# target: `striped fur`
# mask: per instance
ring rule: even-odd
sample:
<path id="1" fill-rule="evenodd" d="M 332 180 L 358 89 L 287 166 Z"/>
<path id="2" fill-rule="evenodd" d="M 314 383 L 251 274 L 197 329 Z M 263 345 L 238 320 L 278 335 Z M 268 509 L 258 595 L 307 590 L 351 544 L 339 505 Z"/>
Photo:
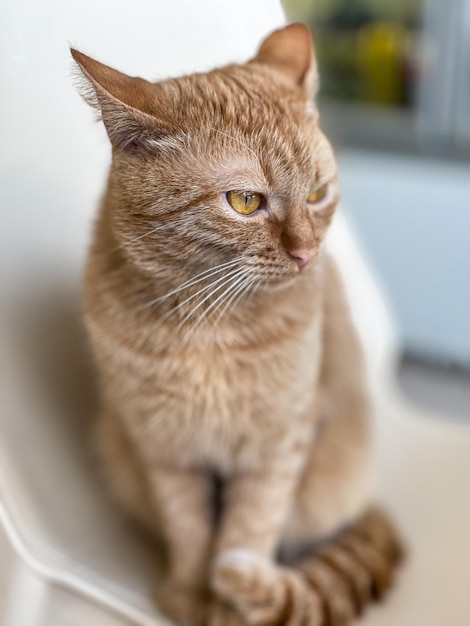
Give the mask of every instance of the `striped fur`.
<path id="1" fill-rule="evenodd" d="M 393 526 L 385 514 L 377 508 L 371 508 L 352 524 L 338 533 L 335 538 L 305 558 L 293 568 L 282 567 L 248 553 L 239 554 L 235 551 L 222 556 L 217 563 L 216 592 L 251 626 L 345 626 L 361 615 L 370 602 L 381 599 L 385 591 L 390 587 L 397 567 L 403 556 L 403 547 Z M 230 614 L 228 609 L 217 607 L 219 611 Z"/>

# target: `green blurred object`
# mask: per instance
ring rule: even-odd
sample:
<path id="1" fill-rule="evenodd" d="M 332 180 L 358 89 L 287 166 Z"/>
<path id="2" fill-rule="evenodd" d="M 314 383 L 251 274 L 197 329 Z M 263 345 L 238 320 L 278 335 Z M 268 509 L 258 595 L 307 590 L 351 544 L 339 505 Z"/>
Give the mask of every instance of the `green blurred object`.
<path id="1" fill-rule="evenodd" d="M 411 105 L 415 77 L 414 73 L 409 71 L 411 64 L 409 57 L 421 10 L 421 0 L 398 0 L 386 3 L 373 0 L 284 0 L 285 10 L 290 19 L 299 19 L 307 23 L 313 32 L 322 81 L 321 95 L 338 99 L 385 106 L 403 107 Z"/>
<path id="2" fill-rule="evenodd" d="M 364 26 L 359 30 L 357 42 L 357 66 L 359 71 L 361 83 L 360 99 L 369 102 L 377 104 L 400 105 L 404 99 L 404 65 L 407 51 L 408 37 L 407 31 L 399 24 L 391 22 L 374 22 Z"/>

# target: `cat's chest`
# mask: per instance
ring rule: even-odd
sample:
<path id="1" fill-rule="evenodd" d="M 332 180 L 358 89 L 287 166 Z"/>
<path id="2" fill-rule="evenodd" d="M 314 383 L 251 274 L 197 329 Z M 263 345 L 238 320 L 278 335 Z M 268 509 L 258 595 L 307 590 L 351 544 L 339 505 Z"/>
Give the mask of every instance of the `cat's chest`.
<path id="1" fill-rule="evenodd" d="M 313 325 L 300 339 L 291 339 L 249 349 L 217 350 L 209 348 L 155 359 L 154 401 L 149 404 L 150 410 L 146 412 L 148 431 L 154 434 L 154 445 L 191 462 L 211 463 L 217 466 L 226 463 L 228 458 L 245 457 L 248 463 L 250 456 L 255 456 L 263 446 L 270 446 L 270 437 L 286 436 L 302 426 L 298 423 L 312 405 L 321 355 L 318 324 Z"/>
<path id="2" fill-rule="evenodd" d="M 193 411 L 203 412 L 207 414 L 233 417 L 251 415 L 255 416 L 262 408 L 270 407 L 272 414 L 277 414 L 284 406 L 286 402 L 294 409 L 295 398 L 311 389 L 313 380 L 316 376 L 321 355 L 319 335 L 319 319 L 313 321 L 310 327 L 301 335 L 251 347 L 225 349 L 209 347 L 183 353 L 166 358 L 160 376 L 173 379 L 180 392 L 180 398 L 191 406 Z"/>

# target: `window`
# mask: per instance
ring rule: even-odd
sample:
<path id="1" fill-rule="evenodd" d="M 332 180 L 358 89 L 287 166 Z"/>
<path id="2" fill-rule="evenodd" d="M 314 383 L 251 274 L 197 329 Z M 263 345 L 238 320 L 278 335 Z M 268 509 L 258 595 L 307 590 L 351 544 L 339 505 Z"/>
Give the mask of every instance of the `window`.
<path id="1" fill-rule="evenodd" d="M 283 0 L 288 18 L 302 20 L 310 26 L 313 32 L 321 76 L 319 103 L 323 126 L 336 143 L 461 159 L 470 159 L 470 0 L 395 0 L 386 2 L 375 0 Z"/>

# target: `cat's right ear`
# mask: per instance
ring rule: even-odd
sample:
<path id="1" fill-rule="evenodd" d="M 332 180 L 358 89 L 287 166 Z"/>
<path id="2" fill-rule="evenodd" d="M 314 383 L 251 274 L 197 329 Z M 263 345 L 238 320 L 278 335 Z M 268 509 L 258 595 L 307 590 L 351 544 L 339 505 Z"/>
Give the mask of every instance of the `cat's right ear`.
<path id="1" fill-rule="evenodd" d="M 101 117 L 112 145 L 121 150 L 133 153 L 146 152 L 151 149 L 155 150 L 164 140 L 174 136 L 177 131 L 168 120 L 161 119 L 155 115 L 155 111 L 159 110 L 158 93 L 155 85 L 143 79 L 126 75 L 89 57 L 71 47 L 71 54 L 77 65 L 76 82 L 78 90 L 87 103 L 97 110 Z M 169 107 L 161 106 L 163 111 Z"/>

